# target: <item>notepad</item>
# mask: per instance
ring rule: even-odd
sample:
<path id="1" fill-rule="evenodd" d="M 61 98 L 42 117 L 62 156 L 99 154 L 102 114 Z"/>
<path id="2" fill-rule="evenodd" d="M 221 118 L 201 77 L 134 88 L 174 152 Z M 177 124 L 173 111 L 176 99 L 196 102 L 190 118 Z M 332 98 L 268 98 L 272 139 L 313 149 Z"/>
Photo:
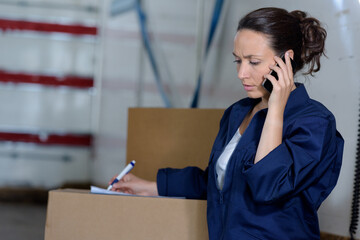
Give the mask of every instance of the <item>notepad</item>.
<path id="1" fill-rule="evenodd" d="M 140 195 L 127 194 L 127 193 L 120 192 L 110 191 L 106 189 L 100 188 L 95 186 L 91 186 L 90 192 L 96 194 L 104 194 L 113 195 L 130 196 L 136 196 L 140 197 L 140 196 Z M 170 198 L 181 199 L 185 199 L 185 197 L 176 197 L 158 196 L 141 196 L 142 197 L 147 197 L 164 198 Z"/>
<path id="2" fill-rule="evenodd" d="M 92 193 L 99 194 L 104 194 L 115 195 L 132 196 L 136 196 L 134 195 L 121 192 L 117 192 L 108 190 L 94 186 L 91 186 L 90 192 Z"/>

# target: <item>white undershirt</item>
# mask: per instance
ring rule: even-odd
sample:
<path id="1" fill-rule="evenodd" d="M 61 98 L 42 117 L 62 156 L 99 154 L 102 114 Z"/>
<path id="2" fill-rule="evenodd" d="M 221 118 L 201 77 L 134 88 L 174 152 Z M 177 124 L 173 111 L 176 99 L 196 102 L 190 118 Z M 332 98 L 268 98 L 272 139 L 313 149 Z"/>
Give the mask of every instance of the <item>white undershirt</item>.
<path id="1" fill-rule="evenodd" d="M 238 129 L 230 141 L 227 145 L 217 161 L 216 166 L 217 180 L 219 188 L 222 189 L 224 184 L 225 173 L 227 165 L 231 156 L 239 141 L 241 137 L 241 135 Z"/>

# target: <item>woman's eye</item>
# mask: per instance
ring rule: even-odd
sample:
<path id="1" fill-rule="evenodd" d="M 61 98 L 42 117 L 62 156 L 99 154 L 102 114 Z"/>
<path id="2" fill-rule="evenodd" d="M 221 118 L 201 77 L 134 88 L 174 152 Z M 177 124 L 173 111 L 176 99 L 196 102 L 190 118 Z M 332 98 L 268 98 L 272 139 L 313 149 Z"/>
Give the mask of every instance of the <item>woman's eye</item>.
<path id="1" fill-rule="evenodd" d="M 237 59 L 236 58 L 233 62 L 237 64 L 241 64 L 241 60 Z"/>
<path id="2" fill-rule="evenodd" d="M 258 62 L 250 61 L 250 64 L 253 65 L 257 65 L 261 62 Z"/>

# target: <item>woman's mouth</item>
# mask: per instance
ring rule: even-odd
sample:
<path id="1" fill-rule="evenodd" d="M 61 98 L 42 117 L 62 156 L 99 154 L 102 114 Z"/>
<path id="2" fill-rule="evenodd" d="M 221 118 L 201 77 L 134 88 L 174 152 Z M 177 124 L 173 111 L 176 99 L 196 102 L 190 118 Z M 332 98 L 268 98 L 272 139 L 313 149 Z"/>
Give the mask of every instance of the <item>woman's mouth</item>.
<path id="1" fill-rule="evenodd" d="M 246 91 L 250 91 L 254 89 L 254 86 L 250 85 L 243 84 L 243 86 L 245 90 Z"/>

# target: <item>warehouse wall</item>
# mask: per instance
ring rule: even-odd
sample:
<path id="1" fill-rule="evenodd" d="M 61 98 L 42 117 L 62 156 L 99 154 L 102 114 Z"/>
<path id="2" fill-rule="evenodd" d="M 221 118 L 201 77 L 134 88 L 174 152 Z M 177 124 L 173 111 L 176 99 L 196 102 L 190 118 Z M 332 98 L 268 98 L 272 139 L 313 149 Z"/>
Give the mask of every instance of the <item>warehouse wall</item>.
<path id="1" fill-rule="evenodd" d="M 53 135 L 66 141 L 73 139 L 69 135 L 89 136 L 92 132 L 94 92 L 94 88 L 66 87 L 63 83 L 67 77 L 93 78 L 96 71 L 96 51 L 98 43 L 98 36 L 56 32 L 54 26 L 46 31 L 39 29 L 31 30 L 31 27 L 38 27 L 43 24 L 77 25 L 97 27 L 102 15 L 95 10 L 100 7 L 98 1 L 68 1 L 22 1 L 0 1 L 1 32 L 0 37 L 0 69 L 1 73 L 0 90 L 0 130 L 1 134 L 0 149 L 0 187 L 35 187 L 48 188 L 60 186 L 67 182 L 88 182 L 90 178 L 91 149 L 89 145 L 85 146 L 70 143 L 60 144 L 49 141 Z M 47 84 L 46 77 L 58 78 L 54 85 Z M 31 80 L 24 84 L 24 74 Z"/>

